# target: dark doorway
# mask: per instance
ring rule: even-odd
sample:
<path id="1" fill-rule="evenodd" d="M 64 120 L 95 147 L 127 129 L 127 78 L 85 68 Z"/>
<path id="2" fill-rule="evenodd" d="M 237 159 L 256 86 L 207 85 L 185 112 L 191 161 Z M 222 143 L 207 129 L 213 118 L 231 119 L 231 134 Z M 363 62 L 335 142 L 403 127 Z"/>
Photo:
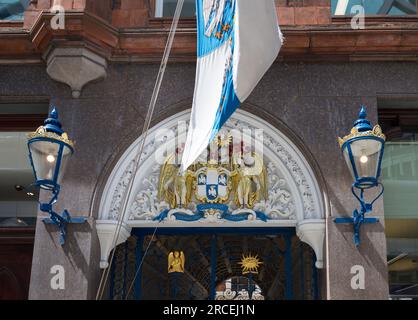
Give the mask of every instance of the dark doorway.
<path id="1" fill-rule="evenodd" d="M 319 299 L 318 286 L 318 274 L 314 265 L 315 257 L 312 249 L 297 238 L 293 228 L 160 228 L 153 237 L 153 229 L 134 229 L 128 241 L 118 246 L 113 261 L 109 287 L 109 299 L 204 300 L 243 300 L 247 299 L 262 300 L 310 300 Z M 181 252 L 184 256 L 184 272 L 169 272 L 170 252 Z M 247 270 L 243 268 L 242 262 L 246 257 L 249 262 Z M 144 256 L 141 268 L 138 267 Z"/>

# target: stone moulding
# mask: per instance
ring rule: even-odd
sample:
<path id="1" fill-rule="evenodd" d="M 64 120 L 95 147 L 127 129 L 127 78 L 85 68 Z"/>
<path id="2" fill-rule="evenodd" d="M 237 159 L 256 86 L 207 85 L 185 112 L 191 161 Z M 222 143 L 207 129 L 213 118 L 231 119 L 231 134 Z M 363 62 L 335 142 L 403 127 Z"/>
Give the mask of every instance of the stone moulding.
<path id="1" fill-rule="evenodd" d="M 128 238 L 132 228 L 149 227 L 179 227 L 295 227 L 297 236 L 313 248 L 317 257 L 316 267 L 323 268 L 323 251 L 325 235 L 325 210 L 323 196 L 310 165 L 296 145 L 284 134 L 267 122 L 246 111 L 239 109 L 225 125 L 226 130 L 236 129 L 240 130 L 244 129 L 248 130 L 263 129 L 263 153 L 269 177 L 269 198 L 257 204 L 257 209 L 270 218 L 266 221 L 257 220 L 233 222 L 221 219 L 216 221 L 202 220 L 191 222 L 172 220 L 154 221 L 161 211 L 167 209 L 157 197 L 159 171 L 160 165 L 156 163 L 154 156 L 157 150 L 166 143 L 172 143 L 171 138 L 157 140 L 156 135 L 159 129 L 172 129 L 175 133 L 173 139 L 186 133 L 178 131 L 178 122 L 188 122 L 190 114 L 189 110 L 181 112 L 161 122 L 150 130 L 141 160 L 141 169 L 135 179 L 130 198 L 127 206 L 128 210 L 122 220 L 124 232 L 119 235 L 118 243 Z M 122 198 L 133 173 L 133 162 L 137 148 L 141 138 L 138 138 L 125 152 L 114 167 L 104 188 L 100 202 L 97 228 L 102 249 L 101 264 L 105 268 L 112 244 L 113 235 L 111 229 L 116 230 L 119 219 Z"/>
<path id="2" fill-rule="evenodd" d="M 323 250 L 324 252 L 325 232 L 325 220 L 304 220 L 299 223 L 296 227 L 296 233 L 300 240 L 306 243 L 311 246 L 315 253 L 316 257 L 316 267 L 322 269 L 324 265 L 324 257 Z"/>
<path id="3" fill-rule="evenodd" d="M 46 70 L 49 76 L 54 80 L 67 84 L 71 89 L 73 98 L 79 98 L 83 87 L 88 83 L 96 80 L 100 80 L 105 78 L 107 74 L 107 60 L 88 49 L 83 47 L 79 47 L 61 48 L 59 47 L 48 50 L 44 56 L 47 66 Z"/>
<path id="4" fill-rule="evenodd" d="M 100 268 L 106 268 L 109 266 L 108 259 L 110 253 L 113 248 L 118 245 L 126 241 L 129 237 L 131 233 L 131 227 L 130 227 L 122 223 L 119 227 L 117 221 L 110 221 L 106 220 L 102 221 L 98 220 L 96 222 L 96 228 L 100 244 L 101 256 L 100 264 Z M 117 240 L 115 244 L 115 234 L 118 229 L 120 229 L 119 235 Z"/>
<path id="5" fill-rule="evenodd" d="M 20 24 L 10 25 L 10 23 L 0 22 L 0 58 L 0 64 L 5 63 L 33 63 L 48 46 L 52 42 L 56 40 L 71 42 L 75 38 L 92 43 L 112 61 L 125 62 L 160 62 L 164 48 L 161 44 L 166 40 L 169 27 L 160 19 L 151 19 L 149 27 L 143 27 L 127 29 L 118 29 L 92 13 L 73 10 L 66 12 L 66 30 L 55 30 L 50 27 L 50 21 L 55 15 L 44 9 L 29 29 L 22 29 Z M 291 61 L 315 61 L 319 62 L 344 61 L 418 61 L 417 51 L 418 35 L 417 31 L 418 21 L 417 16 L 389 17 L 369 17 L 366 21 L 366 30 L 353 30 L 350 25 L 350 18 L 345 17 L 339 18 L 334 17 L 329 25 L 282 26 L 282 30 L 286 39 L 278 60 Z M 195 62 L 196 56 L 196 30 L 194 21 L 187 20 L 180 23 L 170 60 L 178 62 Z M 176 46 L 176 42 L 183 45 Z"/>

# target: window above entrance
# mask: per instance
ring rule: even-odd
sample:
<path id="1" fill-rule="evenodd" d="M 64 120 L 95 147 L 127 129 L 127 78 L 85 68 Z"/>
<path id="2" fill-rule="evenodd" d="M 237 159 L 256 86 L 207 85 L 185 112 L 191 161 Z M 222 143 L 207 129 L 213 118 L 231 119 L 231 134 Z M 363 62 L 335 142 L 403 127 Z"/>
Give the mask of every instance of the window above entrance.
<path id="1" fill-rule="evenodd" d="M 358 6 L 362 6 L 366 15 L 387 15 L 394 16 L 417 15 L 417 0 L 332 0 L 331 2 L 332 16 L 348 16 L 358 14 Z"/>
<path id="2" fill-rule="evenodd" d="M 30 0 L 0 0 L 0 20 L 17 21 L 23 20 L 23 14 L 25 10 L 28 6 L 30 2 Z"/>
<path id="3" fill-rule="evenodd" d="M 172 17 L 174 14 L 176 8 L 177 0 L 156 0 L 155 11 L 155 17 L 157 18 L 168 17 Z M 185 0 L 184 3 L 181 15 L 182 18 L 190 18 L 195 17 L 195 13 L 196 9 L 195 4 L 195 0 Z"/>

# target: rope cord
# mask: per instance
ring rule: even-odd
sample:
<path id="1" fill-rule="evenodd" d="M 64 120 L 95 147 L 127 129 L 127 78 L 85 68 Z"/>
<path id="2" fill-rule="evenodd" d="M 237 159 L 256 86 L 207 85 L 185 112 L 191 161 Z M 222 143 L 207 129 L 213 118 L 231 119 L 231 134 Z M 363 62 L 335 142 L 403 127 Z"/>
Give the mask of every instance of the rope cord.
<path id="1" fill-rule="evenodd" d="M 157 225 L 154 230 L 150 240 L 144 253 L 142 256 L 140 263 L 136 271 L 133 279 L 125 296 L 125 300 L 127 300 L 132 289 L 135 283 L 136 279 L 143 264 L 145 258 L 147 254 L 151 244 L 154 240 L 154 237 L 158 227 L 158 224 Z M 159 223 L 161 222 L 161 219 L 160 219 L 158 223 Z"/>
<path id="2" fill-rule="evenodd" d="M 109 264 L 102 275 L 96 297 L 96 300 L 101 300 L 103 296 L 104 290 L 109 276 L 110 270 L 109 266 L 112 265 L 116 249 L 116 245 L 124 219 L 126 214 L 128 202 L 131 195 L 132 189 L 140 166 L 139 166 L 148 133 L 158 97 L 166 69 L 167 64 L 173 44 L 175 33 L 177 29 L 178 23 L 183 6 L 185 0 L 178 0 L 165 48 L 157 77 L 150 102 L 141 135 L 142 137 L 135 160 L 133 170 L 133 174 L 129 180 L 127 192 L 124 193 L 121 210 L 119 212 L 118 222 L 113 239 L 113 249 L 109 260 Z M 146 251 L 140 264 L 141 266 L 146 254 Z M 156 225 L 153 236 L 155 234 L 158 224 Z"/>

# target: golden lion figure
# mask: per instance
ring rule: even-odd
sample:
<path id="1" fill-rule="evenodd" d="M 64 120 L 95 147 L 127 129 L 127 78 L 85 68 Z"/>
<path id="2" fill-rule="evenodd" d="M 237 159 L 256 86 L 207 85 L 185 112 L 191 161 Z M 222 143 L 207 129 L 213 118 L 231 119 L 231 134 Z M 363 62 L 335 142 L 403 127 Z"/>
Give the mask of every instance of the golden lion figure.
<path id="1" fill-rule="evenodd" d="M 266 170 L 263 164 L 263 161 L 257 154 L 253 153 L 244 156 L 241 162 L 232 174 L 233 178 L 233 190 L 235 191 L 234 200 L 235 204 L 240 208 L 253 208 L 254 204 L 258 202 L 261 198 L 268 199 Z"/>
<path id="2" fill-rule="evenodd" d="M 182 208 L 186 207 L 191 201 L 192 196 L 193 180 L 193 176 L 192 171 L 186 170 L 182 175 L 180 172 L 180 166 L 173 163 L 175 155 L 174 154 L 168 157 L 161 169 L 159 183 L 158 197 L 165 200 L 169 204 L 170 208 Z"/>

